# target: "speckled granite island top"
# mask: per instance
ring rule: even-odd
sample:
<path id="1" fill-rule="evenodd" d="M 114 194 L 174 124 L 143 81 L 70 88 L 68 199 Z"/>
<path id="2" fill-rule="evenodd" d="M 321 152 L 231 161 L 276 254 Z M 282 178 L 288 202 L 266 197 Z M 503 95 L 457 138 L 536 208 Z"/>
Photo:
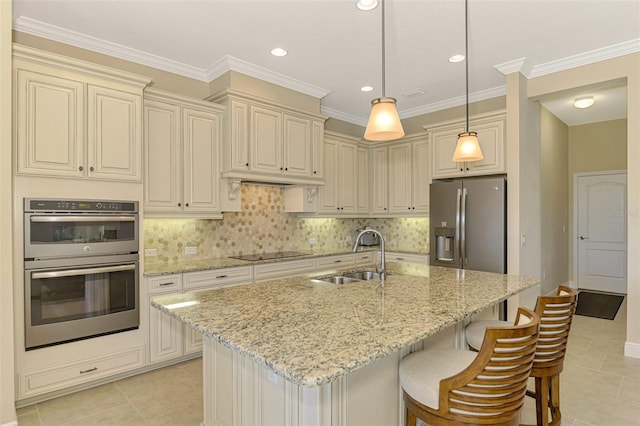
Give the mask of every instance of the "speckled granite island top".
<path id="1" fill-rule="evenodd" d="M 466 317 L 537 284 L 539 280 L 514 276 L 413 264 L 394 264 L 389 266 L 395 273 L 388 276 L 383 289 L 378 279 L 343 285 L 313 282 L 313 274 L 208 291 L 165 296 L 154 298 L 152 305 L 175 317 L 207 336 L 269 368 L 293 383 L 310 387 L 323 385 L 381 358 L 401 348 L 430 336 Z"/>

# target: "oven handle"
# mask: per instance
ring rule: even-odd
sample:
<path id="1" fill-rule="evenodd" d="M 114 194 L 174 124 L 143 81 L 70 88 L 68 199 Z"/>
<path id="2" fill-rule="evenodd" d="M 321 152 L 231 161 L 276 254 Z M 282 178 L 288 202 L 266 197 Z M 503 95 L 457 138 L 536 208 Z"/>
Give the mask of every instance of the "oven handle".
<path id="1" fill-rule="evenodd" d="M 116 221 L 123 222 L 134 222 L 137 218 L 134 216 L 94 216 L 90 215 L 82 216 L 55 216 L 35 215 L 30 217 L 31 222 L 112 222 Z"/>
<path id="2" fill-rule="evenodd" d="M 32 272 L 32 279 L 53 278 L 83 275 L 125 271 L 137 269 L 135 264 L 122 265 L 105 267 L 101 267 L 85 269 L 75 269 L 58 271 L 40 272 Z"/>

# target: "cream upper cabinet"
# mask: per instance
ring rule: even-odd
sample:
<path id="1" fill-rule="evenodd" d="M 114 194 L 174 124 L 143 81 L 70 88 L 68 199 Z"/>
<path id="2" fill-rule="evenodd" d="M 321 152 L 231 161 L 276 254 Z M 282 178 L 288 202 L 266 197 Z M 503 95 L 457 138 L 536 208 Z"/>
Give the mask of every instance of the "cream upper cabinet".
<path id="1" fill-rule="evenodd" d="M 357 164 L 358 140 L 353 138 L 325 131 L 324 152 L 324 169 L 325 185 L 320 187 L 318 199 L 318 212 L 334 215 L 351 214 L 356 213 L 357 193 Z"/>
<path id="2" fill-rule="evenodd" d="M 323 138 L 325 117 L 292 108 L 232 90 L 227 90 L 221 94 L 210 96 L 207 100 L 225 105 L 224 127 L 225 137 L 223 138 L 221 172 L 223 178 L 291 184 L 318 184 L 323 182 Z"/>
<path id="3" fill-rule="evenodd" d="M 142 90 L 149 83 L 149 79 L 81 61 L 21 46 L 14 45 L 14 86 L 15 118 L 14 133 L 17 173 L 26 175 L 137 182 L 142 180 Z"/>
<path id="4" fill-rule="evenodd" d="M 433 179 L 453 177 L 506 173 L 505 153 L 506 127 L 506 116 L 503 110 L 498 112 L 470 118 L 469 129 L 478 133 L 478 139 L 485 159 L 479 161 L 460 163 L 452 161 L 458 134 L 465 131 L 465 125 L 464 121 L 447 122 L 424 128 L 428 131 L 431 145 L 431 157 L 432 172 L 431 176 Z"/>
<path id="5" fill-rule="evenodd" d="M 149 89 L 145 92 L 144 115 L 145 141 L 145 179 L 144 192 L 145 216 L 154 217 L 185 217 L 220 218 L 220 185 L 219 166 L 223 107 L 207 102 L 195 100 L 165 92 Z"/>
<path id="6" fill-rule="evenodd" d="M 369 186 L 370 173 L 369 160 L 370 154 L 367 148 L 358 146 L 357 151 L 357 164 L 356 171 L 357 175 L 356 180 L 356 211 L 360 213 L 366 213 L 370 210 L 369 195 Z"/>
<path id="7" fill-rule="evenodd" d="M 388 147 L 374 147 L 372 150 L 372 183 L 373 185 L 371 197 L 372 203 L 372 214 L 384 214 L 388 213 Z"/>
<path id="8" fill-rule="evenodd" d="M 376 145 L 372 148 L 373 164 L 373 169 L 372 213 L 376 215 L 421 215 L 428 214 L 429 208 L 429 145 L 425 135 L 414 135 L 380 146 Z"/>

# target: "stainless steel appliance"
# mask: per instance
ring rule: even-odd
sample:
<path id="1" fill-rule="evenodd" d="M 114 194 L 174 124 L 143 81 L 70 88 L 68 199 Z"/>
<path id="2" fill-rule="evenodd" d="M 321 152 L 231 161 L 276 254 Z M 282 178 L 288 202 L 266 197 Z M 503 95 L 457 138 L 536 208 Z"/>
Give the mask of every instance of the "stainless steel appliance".
<path id="1" fill-rule="evenodd" d="M 502 177 L 480 177 L 476 178 L 456 179 L 434 181 L 430 187 L 430 261 L 432 265 L 501 273 L 506 273 L 506 179 Z"/>
<path id="2" fill-rule="evenodd" d="M 139 302 L 138 203 L 133 201 L 121 201 L 24 199 L 25 303 L 25 346 L 27 350 L 138 328 L 139 324 Z"/>

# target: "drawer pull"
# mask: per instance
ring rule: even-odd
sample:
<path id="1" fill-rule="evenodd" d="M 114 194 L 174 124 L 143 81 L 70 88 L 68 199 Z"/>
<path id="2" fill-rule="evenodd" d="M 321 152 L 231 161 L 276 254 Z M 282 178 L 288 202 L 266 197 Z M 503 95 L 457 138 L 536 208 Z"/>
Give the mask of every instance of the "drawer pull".
<path id="1" fill-rule="evenodd" d="M 164 282 L 166 283 L 161 283 L 157 285 L 160 287 L 169 286 L 175 284 L 172 282 Z"/>
<path id="2" fill-rule="evenodd" d="M 343 261 L 341 260 L 334 260 L 334 263 L 340 263 Z"/>
<path id="3" fill-rule="evenodd" d="M 219 275 L 214 278 L 218 279 L 226 278 L 229 276 L 227 275 Z"/>
<path id="4" fill-rule="evenodd" d="M 406 260 L 402 257 L 396 257 L 396 260 L 400 260 L 401 261 Z"/>
<path id="5" fill-rule="evenodd" d="M 95 367 L 87 370 L 80 371 L 80 374 L 83 374 L 95 371 L 99 370 L 97 369 L 99 368 Z"/>

